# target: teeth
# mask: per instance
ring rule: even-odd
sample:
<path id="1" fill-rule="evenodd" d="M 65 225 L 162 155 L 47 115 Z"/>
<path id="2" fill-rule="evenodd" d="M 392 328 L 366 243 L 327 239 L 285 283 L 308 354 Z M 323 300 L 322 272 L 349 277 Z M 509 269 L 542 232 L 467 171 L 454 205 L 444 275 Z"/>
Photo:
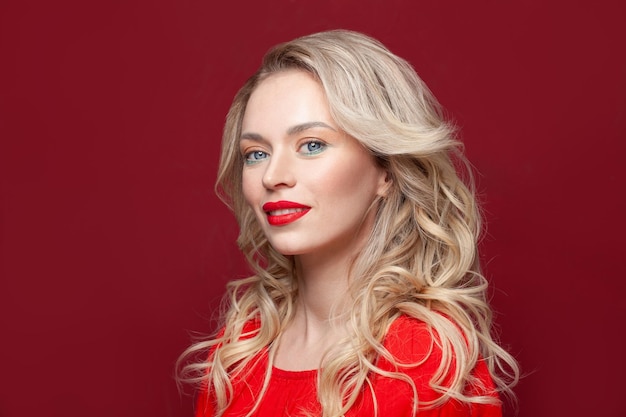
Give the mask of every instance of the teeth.
<path id="1" fill-rule="evenodd" d="M 283 209 L 271 211 L 268 214 L 272 216 L 277 216 L 295 213 L 303 211 L 305 209 L 299 208 L 291 208 L 287 209 Z"/>

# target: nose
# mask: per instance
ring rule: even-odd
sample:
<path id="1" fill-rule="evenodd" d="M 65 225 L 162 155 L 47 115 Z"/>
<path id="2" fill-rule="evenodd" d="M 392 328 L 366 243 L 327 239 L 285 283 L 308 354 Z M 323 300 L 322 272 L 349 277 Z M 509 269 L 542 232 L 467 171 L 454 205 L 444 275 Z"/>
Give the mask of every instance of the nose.
<path id="1" fill-rule="evenodd" d="M 270 157 L 268 162 L 262 179 L 264 187 L 271 190 L 282 188 L 294 187 L 296 180 L 292 162 L 288 156 L 281 150 L 276 150 Z"/>

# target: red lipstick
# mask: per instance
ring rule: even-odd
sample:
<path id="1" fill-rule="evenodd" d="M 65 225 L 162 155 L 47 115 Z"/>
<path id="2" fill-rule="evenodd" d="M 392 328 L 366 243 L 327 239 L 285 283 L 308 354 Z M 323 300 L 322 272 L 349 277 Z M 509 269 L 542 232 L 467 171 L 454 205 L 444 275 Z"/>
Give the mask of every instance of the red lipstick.
<path id="1" fill-rule="evenodd" d="M 276 202 L 271 202 L 265 203 L 262 207 L 267 215 L 268 223 L 273 226 L 282 226 L 293 222 L 307 214 L 311 207 L 289 201 L 278 201 Z"/>

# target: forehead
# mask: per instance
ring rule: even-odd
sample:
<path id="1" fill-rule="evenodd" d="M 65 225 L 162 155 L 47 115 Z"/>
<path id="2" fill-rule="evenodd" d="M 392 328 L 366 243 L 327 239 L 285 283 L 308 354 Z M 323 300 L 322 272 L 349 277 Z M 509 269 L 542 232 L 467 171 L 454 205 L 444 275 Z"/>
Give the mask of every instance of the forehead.
<path id="1" fill-rule="evenodd" d="M 261 81 L 252 93 L 246 106 L 242 123 L 242 131 L 276 128 L 315 121 L 320 121 L 334 126 L 325 94 L 321 84 L 310 74 L 301 70 L 287 70 L 270 75 Z"/>

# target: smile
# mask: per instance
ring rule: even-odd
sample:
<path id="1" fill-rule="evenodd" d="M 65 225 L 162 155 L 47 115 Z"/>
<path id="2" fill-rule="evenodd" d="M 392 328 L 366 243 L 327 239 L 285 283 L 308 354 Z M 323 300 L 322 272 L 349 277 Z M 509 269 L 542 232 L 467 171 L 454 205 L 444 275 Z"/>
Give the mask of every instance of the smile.
<path id="1" fill-rule="evenodd" d="M 263 205 L 263 209 L 266 213 L 269 225 L 278 226 L 286 225 L 295 221 L 307 214 L 310 209 L 310 207 L 302 205 L 298 203 L 287 201 L 280 201 L 276 202 L 269 202 Z"/>

